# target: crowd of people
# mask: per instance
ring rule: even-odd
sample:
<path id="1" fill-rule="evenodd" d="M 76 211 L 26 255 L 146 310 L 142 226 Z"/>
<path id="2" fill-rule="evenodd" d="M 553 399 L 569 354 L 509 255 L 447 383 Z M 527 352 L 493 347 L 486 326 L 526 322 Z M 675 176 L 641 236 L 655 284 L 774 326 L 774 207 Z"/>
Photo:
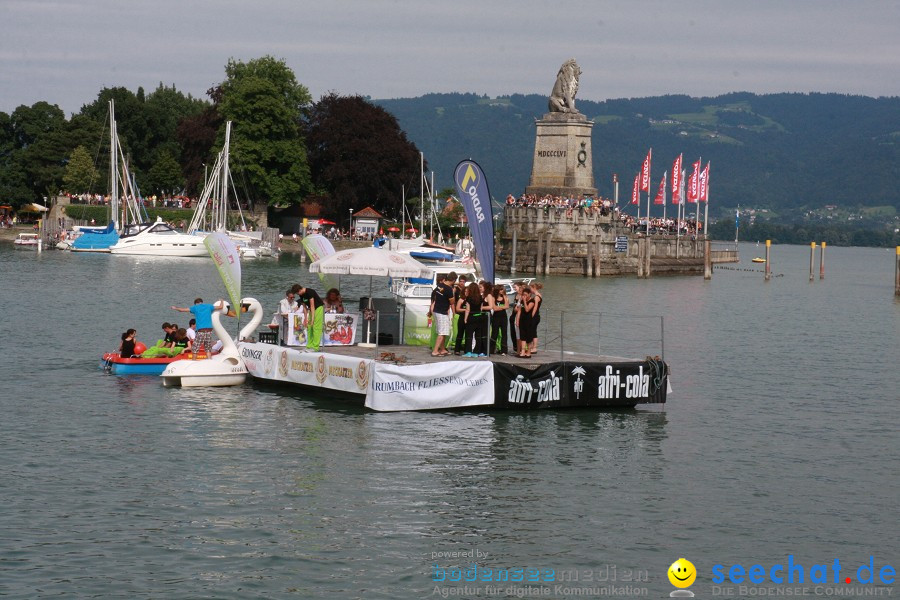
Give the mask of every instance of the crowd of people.
<path id="1" fill-rule="evenodd" d="M 507 355 L 511 347 L 515 356 L 529 358 L 538 351 L 537 327 L 540 322 L 541 292 L 543 286 L 537 282 L 515 284 L 516 294 L 515 300 L 511 303 L 504 287 L 485 281 L 478 282 L 472 281 L 464 274 L 457 276 L 456 272 L 449 272 L 432 292 L 428 316 L 433 322 L 437 334 L 431 355 L 437 357 L 454 355 L 468 358 L 485 357 L 489 354 Z"/>
<path id="2" fill-rule="evenodd" d="M 570 217 L 577 212 L 578 216 L 598 214 L 604 216 L 613 215 L 613 219 L 618 221 L 620 226 L 631 229 L 636 234 L 647 232 L 647 217 L 638 218 L 625 213 L 608 198 L 595 198 L 583 196 L 577 198 L 547 195 L 524 194 L 517 198 L 512 195 L 507 196 L 506 205 L 510 207 L 531 207 L 543 211 L 547 214 L 554 210 L 556 217 Z M 650 233 L 654 235 L 668 235 L 695 236 L 701 233 L 702 225 L 694 218 L 679 219 L 671 218 L 650 218 Z"/>
<path id="3" fill-rule="evenodd" d="M 506 200 L 506 205 L 512 207 L 532 207 L 544 210 L 545 214 L 554 209 L 559 216 L 565 211 L 569 217 L 576 209 L 581 214 L 599 214 L 605 216 L 619 211 L 613 201 L 607 198 L 595 198 L 587 196 L 581 196 L 577 198 L 547 195 L 524 194 L 518 198 L 510 194 Z"/>
<path id="4" fill-rule="evenodd" d="M 142 197 L 144 206 L 149 207 L 178 208 L 190 209 L 195 207 L 197 203 L 197 199 L 193 199 L 183 195 L 154 195 Z M 109 204 L 110 200 L 110 195 L 82 193 L 84 194 L 74 194 L 68 193 L 66 194 L 71 204 L 83 204 L 105 206 Z"/>

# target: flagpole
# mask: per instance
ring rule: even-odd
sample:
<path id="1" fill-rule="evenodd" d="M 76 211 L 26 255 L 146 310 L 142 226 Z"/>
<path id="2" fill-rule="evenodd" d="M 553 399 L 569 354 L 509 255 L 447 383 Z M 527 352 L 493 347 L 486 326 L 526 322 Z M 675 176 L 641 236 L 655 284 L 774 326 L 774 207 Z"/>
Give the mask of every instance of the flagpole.
<path id="1" fill-rule="evenodd" d="M 647 213 L 646 217 L 647 221 L 646 228 L 646 235 L 649 236 L 650 222 L 650 200 L 652 184 L 652 147 L 648 153 L 647 184 Z"/>
<path id="2" fill-rule="evenodd" d="M 705 185 L 706 193 L 704 223 L 704 231 L 705 239 L 709 239 L 708 232 L 708 215 L 709 193 L 709 170 L 710 162 L 707 163 L 706 172 L 706 181 Z"/>
<path id="3" fill-rule="evenodd" d="M 699 196 L 694 199 L 696 200 L 695 215 L 695 239 L 699 232 L 697 226 L 699 223 L 699 206 L 700 202 L 699 193 L 699 171 L 697 177 L 697 187 L 696 192 Z M 699 159 L 700 168 L 702 166 L 702 155 Z"/>

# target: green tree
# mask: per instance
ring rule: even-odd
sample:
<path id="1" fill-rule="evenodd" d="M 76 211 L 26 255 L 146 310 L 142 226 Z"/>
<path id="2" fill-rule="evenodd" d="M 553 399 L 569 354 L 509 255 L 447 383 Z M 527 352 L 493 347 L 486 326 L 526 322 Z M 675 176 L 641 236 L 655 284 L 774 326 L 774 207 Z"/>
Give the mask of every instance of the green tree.
<path id="1" fill-rule="evenodd" d="M 244 172 L 252 199 L 264 199 L 271 206 L 281 206 L 300 202 L 312 189 L 305 145 L 300 133 L 301 119 L 311 100 L 308 90 L 297 82 L 294 74 L 283 61 L 268 55 L 245 63 L 231 59 L 226 66 L 226 79 L 212 95 L 214 100 L 219 99 L 218 109 L 223 118 L 234 122 L 230 151 L 234 167 Z"/>
<path id="2" fill-rule="evenodd" d="M 180 166 L 173 156 L 167 150 L 163 150 L 158 153 L 158 158 L 148 171 L 144 179 L 142 192 L 145 194 L 173 194 L 181 191 L 184 187 L 184 179 Z"/>
<path id="3" fill-rule="evenodd" d="M 26 174 L 21 164 L 21 152 L 17 149 L 16 144 L 13 120 L 9 114 L 0 112 L 0 201 L 11 204 L 17 207 L 33 200 L 34 196 L 32 190 L 28 187 Z"/>
<path id="4" fill-rule="evenodd" d="M 63 177 L 63 182 L 67 191 L 77 194 L 84 193 L 91 191 L 99 178 L 100 174 L 94 165 L 92 158 L 84 146 L 79 145 L 72 152 L 67 163 Z"/>
<path id="5" fill-rule="evenodd" d="M 49 197 L 60 191 L 65 164 L 72 149 L 68 144 L 67 125 L 63 111 L 57 106 L 41 101 L 30 107 L 20 106 L 12 113 L 11 122 L 15 151 L 15 160 L 24 172 L 25 181 L 32 193 L 31 200 L 42 202 L 44 197 Z"/>
<path id="6" fill-rule="evenodd" d="M 218 130 L 223 124 L 223 120 L 214 104 L 195 115 L 183 118 L 178 124 L 176 136 L 181 149 L 181 163 L 184 175 L 187 194 L 193 196 L 199 195 L 204 183 L 204 165 L 212 167 L 215 155 L 214 148 Z"/>
<path id="7" fill-rule="evenodd" d="M 332 199 L 329 207 L 334 215 L 342 215 L 350 208 L 357 210 L 369 205 L 387 215 L 400 219 L 401 190 L 404 186 L 407 191 L 420 187 L 420 155 L 415 145 L 407 139 L 394 116 L 360 96 L 339 96 L 333 93 L 324 97 L 313 106 L 307 125 L 307 141 L 314 184 L 320 189 L 326 190 Z"/>

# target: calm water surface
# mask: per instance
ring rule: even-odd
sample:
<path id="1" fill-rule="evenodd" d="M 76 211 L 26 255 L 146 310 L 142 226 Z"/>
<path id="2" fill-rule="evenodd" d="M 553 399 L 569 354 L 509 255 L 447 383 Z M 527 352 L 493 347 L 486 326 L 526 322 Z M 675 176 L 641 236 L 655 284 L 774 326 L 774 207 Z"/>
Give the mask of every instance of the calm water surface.
<path id="1" fill-rule="evenodd" d="M 560 306 L 594 324 L 599 311 L 608 329 L 646 315 L 663 315 L 674 390 L 667 405 L 620 412 L 374 414 L 285 388 L 163 389 L 155 377 L 111 377 L 97 368 L 100 352 L 117 347 L 120 332 L 135 326 L 140 341 L 155 342 L 162 322 L 186 317 L 167 308 L 225 294 L 209 261 L 23 252 L 1 245 L 0 286 L 5 360 L 0 363 L 0 596 L 14 598 L 60 597 L 147 598 L 424 598 L 433 596 L 432 566 L 467 566 L 473 559 L 433 558 L 433 553 L 478 550 L 480 567 L 583 570 L 611 567 L 648 570 L 648 597 L 667 597 L 666 568 L 681 555 L 699 568 L 694 592 L 709 597 L 712 564 L 776 564 L 792 553 L 800 562 L 859 565 L 874 555 L 876 565 L 900 563 L 897 535 L 900 303 L 893 298 L 894 249 L 828 248 L 826 280 L 808 283 L 808 247 L 775 246 L 771 283 L 749 259 L 761 250 L 744 244 L 741 263 L 712 277 L 599 280 L 547 277 L 544 292 L 548 321 Z M 318 283 L 293 256 L 244 265 L 244 293 L 272 307 L 293 282 Z M 344 279 L 345 296 L 364 295 L 369 280 Z"/>

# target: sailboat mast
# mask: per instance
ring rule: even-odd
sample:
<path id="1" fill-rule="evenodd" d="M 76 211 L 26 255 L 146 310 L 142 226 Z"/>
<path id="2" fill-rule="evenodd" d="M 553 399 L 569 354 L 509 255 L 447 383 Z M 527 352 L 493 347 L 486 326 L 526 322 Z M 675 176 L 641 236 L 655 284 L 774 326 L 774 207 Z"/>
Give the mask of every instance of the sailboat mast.
<path id="1" fill-rule="evenodd" d="M 227 225 L 226 218 L 227 212 L 229 176 L 229 152 L 231 128 L 232 122 L 228 121 L 226 125 L 225 142 L 223 151 L 221 204 L 219 210 L 217 230 L 227 230 Z"/>
<path id="2" fill-rule="evenodd" d="M 109 100 L 110 116 L 110 142 L 111 146 L 110 151 L 110 211 L 111 219 L 114 224 L 114 229 L 120 230 L 119 215 L 118 216 L 119 205 L 118 182 L 118 167 L 117 160 L 118 156 L 117 149 L 117 136 L 114 112 L 114 100 Z"/>

